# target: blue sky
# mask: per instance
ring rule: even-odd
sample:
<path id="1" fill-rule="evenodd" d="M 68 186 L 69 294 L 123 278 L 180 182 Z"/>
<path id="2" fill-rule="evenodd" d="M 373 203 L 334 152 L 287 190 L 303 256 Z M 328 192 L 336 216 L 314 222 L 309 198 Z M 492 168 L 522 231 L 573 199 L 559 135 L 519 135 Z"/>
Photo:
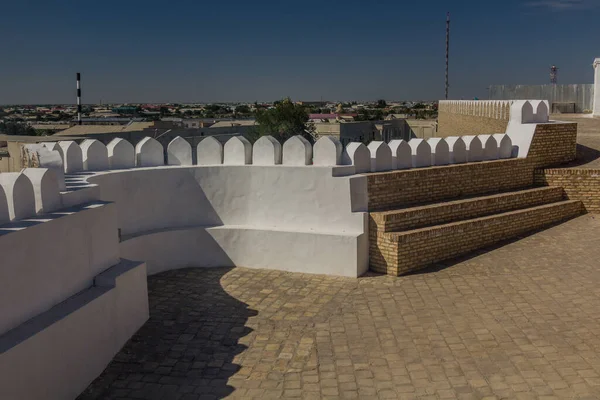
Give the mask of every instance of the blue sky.
<path id="1" fill-rule="evenodd" d="M 487 97 L 486 87 L 490 84 L 539 84 L 548 82 L 550 64 L 559 65 L 559 83 L 591 83 L 593 79 L 592 62 L 600 53 L 598 45 L 600 0 L 470 0 L 458 1 L 440 0 L 418 1 L 391 0 L 299 1 L 284 0 L 174 1 L 75 1 L 19 0 L 3 4 L 0 22 L 1 47 L 0 60 L 0 104 L 21 103 L 74 103 L 75 73 L 82 72 L 83 102 L 170 102 L 267 101 L 289 96 L 296 100 L 441 99 L 444 93 L 445 14 L 450 10 L 452 20 L 450 98 Z"/>

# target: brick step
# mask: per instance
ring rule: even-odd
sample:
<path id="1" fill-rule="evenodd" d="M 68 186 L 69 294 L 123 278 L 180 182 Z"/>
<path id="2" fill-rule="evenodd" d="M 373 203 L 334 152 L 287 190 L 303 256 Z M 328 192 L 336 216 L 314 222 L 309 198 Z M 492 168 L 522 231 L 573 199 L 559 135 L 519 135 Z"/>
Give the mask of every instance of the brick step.
<path id="1" fill-rule="evenodd" d="M 494 214 L 556 202 L 563 199 L 564 194 L 562 187 L 539 187 L 528 189 L 470 198 L 400 209 L 370 213 L 371 230 L 382 232 L 403 231 L 481 217 Z"/>
<path id="2" fill-rule="evenodd" d="M 472 251 L 530 232 L 558 223 L 582 214 L 583 206 L 580 201 L 572 200 L 566 200 L 472 219 L 402 232 L 377 232 L 375 237 L 371 236 L 370 243 L 370 261 L 372 270 L 396 276 L 422 269 L 434 263 L 466 254 Z"/>

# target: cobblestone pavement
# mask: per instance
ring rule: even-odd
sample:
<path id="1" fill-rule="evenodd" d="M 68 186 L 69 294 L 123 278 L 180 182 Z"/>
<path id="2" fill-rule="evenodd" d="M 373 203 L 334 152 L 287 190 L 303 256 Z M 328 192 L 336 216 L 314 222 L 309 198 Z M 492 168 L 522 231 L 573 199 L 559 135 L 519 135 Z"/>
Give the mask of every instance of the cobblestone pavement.
<path id="1" fill-rule="evenodd" d="M 577 122 L 578 126 L 577 149 L 577 160 L 569 165 L 569 167 L 578 168 L 600 168 L 600 118 L 593 118 L 588 114 L 552 114 L 551 120 L 565 121 L 570 122 Z"/>
<path id="2" fill-rule="evenodd" d="M 507 399 L 600 398 L 600 216 L 586 215 L 494 250 L 406 277 L 368 276 L 357 280 L 250 269 L 191 269 L 172 271 L 149 278 L 151 318 L 79 399 L 186 399 L 239 398 L 340 398 Z"/>

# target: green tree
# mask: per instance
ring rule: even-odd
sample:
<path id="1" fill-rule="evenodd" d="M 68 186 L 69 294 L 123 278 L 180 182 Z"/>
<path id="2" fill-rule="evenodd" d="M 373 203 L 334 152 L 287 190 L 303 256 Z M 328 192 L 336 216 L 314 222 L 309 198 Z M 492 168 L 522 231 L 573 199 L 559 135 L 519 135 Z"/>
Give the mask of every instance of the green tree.
<path id="1" fill-rule="evenodd" d="M 381 99 L 379 100 L 377 100 L 376 108 L 386 108 L 387 106 L 387 104 L 385 100 Z"/>
<path id="2" fill-rule="evenodd" d="M 0 122 L 0 133 L 10 135 L 19 135 L 36 136 L 36 131 L 30 126 L 22 122 Z"/>
<path id="3" fill-rule="evenodd" d="M 250 112 L 250 108 L 246 105 L 238 105 L 240 106 L 236 106 L 235 111 L 236 113 L 243 114 L 249 114 Z"/>
<path id="4" fill-rule="evenodd" d="M 251 139 L 255 140 L 262 136 L 269 135 L 273 136 L 282 142 L 295 135 L 301 135 L 311 140 L 315 129 L 314 125 L 310 122 L 308 114 L 304 107 L 293 103 L 288 97 L 274 103 L 274 107 L 269 109 L 257 109 L 254 114 L 257 124 L 251 134 Z"/>
<path id="5" fill-rule="evenodd" d="M 355 118 L 355 121 L 367 121 L 371 119 L 371 116 L 369 110 L 365 109 L 361 109 L 363 110 L 360 110 Z"/>
<path id="6" fill-rule="evenodd" d="M 161 106 L 159 110 L 160 112 L 160 116 L 162 117 L 170 115 L 170 113 L 168 107 L 162 106 Z"/>

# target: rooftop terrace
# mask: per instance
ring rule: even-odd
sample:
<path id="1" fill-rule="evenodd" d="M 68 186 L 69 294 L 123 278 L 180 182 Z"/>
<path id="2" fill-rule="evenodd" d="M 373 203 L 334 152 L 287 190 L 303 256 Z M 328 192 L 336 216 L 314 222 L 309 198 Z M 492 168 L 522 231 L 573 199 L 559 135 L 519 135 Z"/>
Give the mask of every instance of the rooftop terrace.
<path id="1" fill-rule="evenodd" d="M 466 258 L 439 264 L 423 272 L 398 278 L 370 275 L 357 279 L 328 277 L 275 271 L 243 269 L 176 270 L 149 277 L 150 318 L 95 382 L 78 399 L 83 400 L 112 398 L 129 399 L 305 398 L 468 399 L 509 399 L 600 398 L 600 321 L 600 271 L 596 268 L 600 252 L 600 218 L 588 215 L 495 249 L 478 253 Z"/>
<path id="2" fill-rule="evenodd" d="M 0 174 L 0 252 L 2 256 L 0 305 L 0 399 L 120 398 L 165 399 L 302 397 L 385 398 L 517 398 L 597 396 L 596 339 L 598 223 L 592 213 L 600 211 L 600 176 L 596 170 L 563 168 L 577 163 L 577 124 L 549 120 L 546 101 L 511 102 L 505 133 L 485 132 L 425 140 L 341 144 L 336 138 L 322 137 L 314 145 L 297 135 L 282 143 L 267 135 L 252 143 L 238 136 L 223 144 L 210 136 L 195 146 L 178 136 L 165 147 L 148 136 L 135 144 L 116 138 L 106 146 L 95 139 L 19 145 L 23 172 Z M 451 102 L 446 123 L 456 125 L 500 118 L 496 103 Z"/>

